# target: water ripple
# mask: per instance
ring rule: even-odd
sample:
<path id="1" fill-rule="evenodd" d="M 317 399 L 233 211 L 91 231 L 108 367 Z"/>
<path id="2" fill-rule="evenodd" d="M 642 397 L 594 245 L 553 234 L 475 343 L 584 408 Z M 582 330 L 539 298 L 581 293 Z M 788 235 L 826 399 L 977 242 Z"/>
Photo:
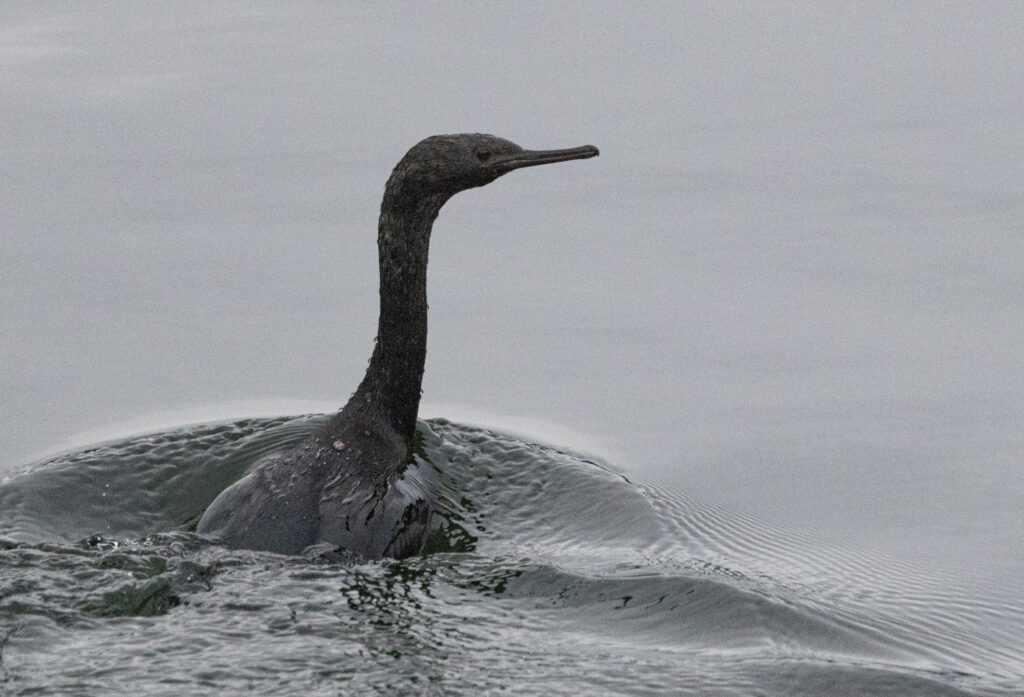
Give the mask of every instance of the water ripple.
<path id="1" fill-rule="evenodd" d="M 605 463 L 495 433 L 438 420 L 421 423 L 421 456 L 437 470 L 444 524 L 432 554 L 416 559 L 370 563 L 313 551 L 291 557 L 213 547 L 192 532 L 196 519 L 219 491 L 262 457 L 296 443 L 323 417 L 298 417 L 195 426 L 101 445 L 55 458 L 0 481 L 0 684 L 11 694 L 110 695 L 111 686 L 130 684 L 139 695 L 253 691 L 263 695 L 406 694 L 779 694 L 1021 695 L 1024 667 L 1017 645 L 1024 634 L 1024 612 L 996 595 L 981 595 L 905 562 L 827 547 L 806 531 L 779 531 L 731 511 L 633 482 Z"/>

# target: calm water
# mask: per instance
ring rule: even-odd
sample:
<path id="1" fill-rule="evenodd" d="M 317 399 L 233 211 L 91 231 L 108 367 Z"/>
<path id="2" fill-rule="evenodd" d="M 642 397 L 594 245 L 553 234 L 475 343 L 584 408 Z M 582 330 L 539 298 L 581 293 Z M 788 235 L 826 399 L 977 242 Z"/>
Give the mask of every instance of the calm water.
<path id="1" fill-rule="evenodd" d="M 251 690 L 266 694 L 365 692 L 390 683 L 412 694 L 506 693 L 701 694 L 933 694 L 1024 694 L 1019 648 L 1024 612 L 1024 368 L 1019 358 L 1024 339 L 1024 121 L 1024 9 L 1014 4 L 801 5 L 665 4 L 637 12 L 599 3 L 518 6 L 442 4 L 390 10 L 348 5 L 92 4 L 87 8 L 15 2 L 0 4 L 0 470 L 0 678 L 6 693 L 111 694 L 130 682 L 142 695 Z M 454 548 L 411 563 L 364 564 L 231 553 L 204 545 L 187 531 L 205 501 L 258 455 L 289 443 L 308 421 L 239 419 L 328 411 L 341 404 L 362 376 L 376 324 L 376 210 L 392 164 L 425 134 L 489 131 L 534 148 L 599 145 L 599 159 L 518 173 L 449 202 L 435 226 L 431 259 L 431 326 L 423 412 L 452 422 L 429 422 L 429 459 L 447 481 Z"/>

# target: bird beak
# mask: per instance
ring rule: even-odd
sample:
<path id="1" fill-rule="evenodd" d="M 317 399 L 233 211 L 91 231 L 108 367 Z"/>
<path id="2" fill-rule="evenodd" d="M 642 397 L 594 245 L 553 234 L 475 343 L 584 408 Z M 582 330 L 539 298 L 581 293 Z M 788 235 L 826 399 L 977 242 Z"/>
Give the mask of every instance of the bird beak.
<path id="1" fill-rule="evenodd" d="M 600 151 L 595 147 L 588 144 L 580 147 L 556 150 L 523 150 L 518 152 L 495 156 L 490 164 L 494 167 L 506 171 L 526 167 L 577 159 L 585 159 L 598 156 Z"/>

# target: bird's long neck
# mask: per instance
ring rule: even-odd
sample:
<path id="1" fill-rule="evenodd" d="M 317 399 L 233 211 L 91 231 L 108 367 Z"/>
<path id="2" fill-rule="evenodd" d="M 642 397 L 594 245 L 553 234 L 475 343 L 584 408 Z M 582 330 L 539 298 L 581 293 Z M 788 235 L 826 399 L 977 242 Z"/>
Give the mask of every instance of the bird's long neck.
<path id="1" fill-rule="evenodd" d="M 377 423 L 384 422 L 410 445 L 414 435 L 426 355 L 427 311 L 426 278 L 431 227 L 443 202 L 424 198 L 411 201 L 396 200 L 386 194 L 379 221 L 380 315 L 375 347 L 365 377 L 344 411 L 352 410 Z"/>

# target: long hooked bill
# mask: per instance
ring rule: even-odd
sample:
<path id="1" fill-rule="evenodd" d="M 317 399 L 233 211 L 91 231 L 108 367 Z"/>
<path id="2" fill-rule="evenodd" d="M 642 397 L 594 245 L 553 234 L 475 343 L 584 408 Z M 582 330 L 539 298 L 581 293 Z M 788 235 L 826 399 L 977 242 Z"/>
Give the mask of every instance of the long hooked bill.
<path id="1" fill-rule="evenodd" d="M 599 155 L 599 150 L 590 144 L 574 148 L 553 150 L 525 150 L 496 157 L 494 164 L 511 169 L 579 159 L 591 158 Z"/>

